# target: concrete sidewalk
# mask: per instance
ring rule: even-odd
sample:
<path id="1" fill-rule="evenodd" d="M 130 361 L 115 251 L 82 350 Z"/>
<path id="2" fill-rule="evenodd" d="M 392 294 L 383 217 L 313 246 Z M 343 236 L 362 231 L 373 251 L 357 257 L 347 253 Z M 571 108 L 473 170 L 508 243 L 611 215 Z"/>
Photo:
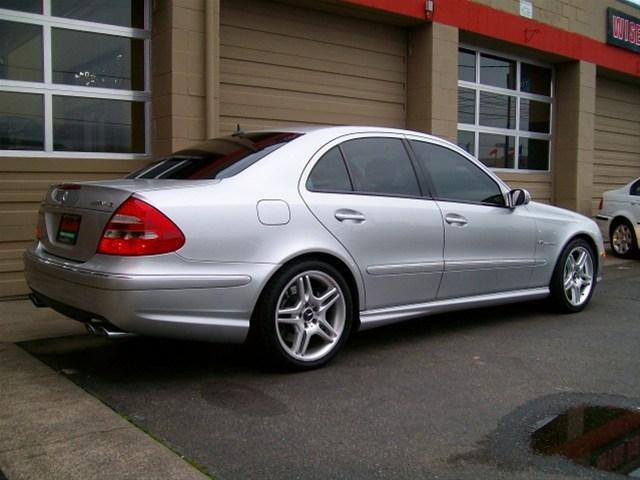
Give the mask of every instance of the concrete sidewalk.
<path id="1" fill-rule="evenodd" d="M 157 479 L 200 480 L 208 478 L 171 451 L 134 426 L 98 400 L 18 347 L 15 342 L 70 335 L 85 334 L 83 326 L 48 309 L 37 309 L 25 300 L 0 302 L 0 480 L 3 472 L 8 480 L 35 479 Z"/>

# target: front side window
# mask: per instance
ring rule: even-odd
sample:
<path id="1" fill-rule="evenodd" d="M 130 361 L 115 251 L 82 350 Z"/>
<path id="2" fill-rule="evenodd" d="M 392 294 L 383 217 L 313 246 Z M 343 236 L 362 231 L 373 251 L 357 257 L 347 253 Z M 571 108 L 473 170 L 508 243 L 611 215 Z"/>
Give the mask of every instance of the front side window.
<path id="1" fill-rule="evenodd" d="M 640 180 L 637 180 L 632 186 L 630 190 L 630 193 L 631 195 L 640 196 Z"/>
<path id="2" fill-rule="evenodd" d="M 132 158 L 147 155 L 150 143 L 148 128 L 150 106 L 149 57 L 151 32 L 146 27 L 150 0 L 115 0 L 107 2 L 95 0 L 0 0 L 0 47 L 0 156 L 70 156 L 90 153 L 99 157 Z"/>
<path id="3" fill-rule="evenodd" d="M 484 172 L 470 161 L 459 154 L 445 147 L 421 141 L 410 141 L 411 146 L 420 165 L 428 175 L 432 183 L 434 198 L 448 201 L 505 206 L 504 196 L 497 183 Z"/>
<path id="4" fill-rule="evenodd" d="M 404 145 L 400 139 L 386 138 L 365 138 L 346 141 L 340 145 L 346 160 L 355 192 L 397 196 L 420 196 L 421 194 L 417 179 Z"/>
<path id="5" fill-rule="evenodd" d="M 552 72 L 551 68 L 467 48 L 460 48 L 458 57 L 459 71 L 458 92 L 458 145 L 477 157 L 487 166 L 498 169 L 548 171 L 550 167 L 550 145 L 552 137 Z"/>

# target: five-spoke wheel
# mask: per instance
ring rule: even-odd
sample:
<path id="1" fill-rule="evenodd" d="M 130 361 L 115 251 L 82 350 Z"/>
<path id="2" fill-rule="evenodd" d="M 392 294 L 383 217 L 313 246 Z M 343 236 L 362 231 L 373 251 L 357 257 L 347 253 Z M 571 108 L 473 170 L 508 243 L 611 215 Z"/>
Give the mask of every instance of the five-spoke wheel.
<path id="1" fill-rule="evenodd" d="M 591 298 L 596 282 L 595 256 L 592 248 L 585 240 L 575 239 L 565 247 L 556 266 L 551 284 L 552 297 L 559 308 L 566 312 L 576 312 L 585 308 Z"/>
<path id="2" fill-rule="evenodd" d="M 254 321 L 261 345 L 271 356 L 282 363 L 299 368 L 314 368 L 327 362 L 335 355 L 347 337 L 351 327 L 353 312 L 353 308 L 350 291 L 342 275 L 331 265 L 316 261 L 305 261 L 286 267 L 275 275 L 263 293 Z"/>

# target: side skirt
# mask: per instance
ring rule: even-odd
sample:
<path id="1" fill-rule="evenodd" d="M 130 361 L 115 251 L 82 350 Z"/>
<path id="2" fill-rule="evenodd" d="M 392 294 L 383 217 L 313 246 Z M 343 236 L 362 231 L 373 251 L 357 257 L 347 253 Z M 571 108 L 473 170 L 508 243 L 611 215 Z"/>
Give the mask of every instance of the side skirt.
<path id="1" fill-rule="evenodd" d="M 460 298 L 441 300 L 424 303 L 360 311 L 360 331 L 423 316 L 460 310 L 491 306 L 545 298 L 551 293 L 548 287 L 528 289 Z"/>

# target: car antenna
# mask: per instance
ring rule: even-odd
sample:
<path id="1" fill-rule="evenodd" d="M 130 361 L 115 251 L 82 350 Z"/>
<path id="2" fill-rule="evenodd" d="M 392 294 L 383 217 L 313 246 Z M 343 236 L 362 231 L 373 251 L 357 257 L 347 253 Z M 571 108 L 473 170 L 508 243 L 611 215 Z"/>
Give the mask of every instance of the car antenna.
<path id="1" fill-rule="evenodd" d="M 243 136 L 245 135 L 243 131 L 241 129 L 239 123 L 237 123 L 236 127 L 236 131 L 231 135 L 235 137 L 238 136 Z"/>

